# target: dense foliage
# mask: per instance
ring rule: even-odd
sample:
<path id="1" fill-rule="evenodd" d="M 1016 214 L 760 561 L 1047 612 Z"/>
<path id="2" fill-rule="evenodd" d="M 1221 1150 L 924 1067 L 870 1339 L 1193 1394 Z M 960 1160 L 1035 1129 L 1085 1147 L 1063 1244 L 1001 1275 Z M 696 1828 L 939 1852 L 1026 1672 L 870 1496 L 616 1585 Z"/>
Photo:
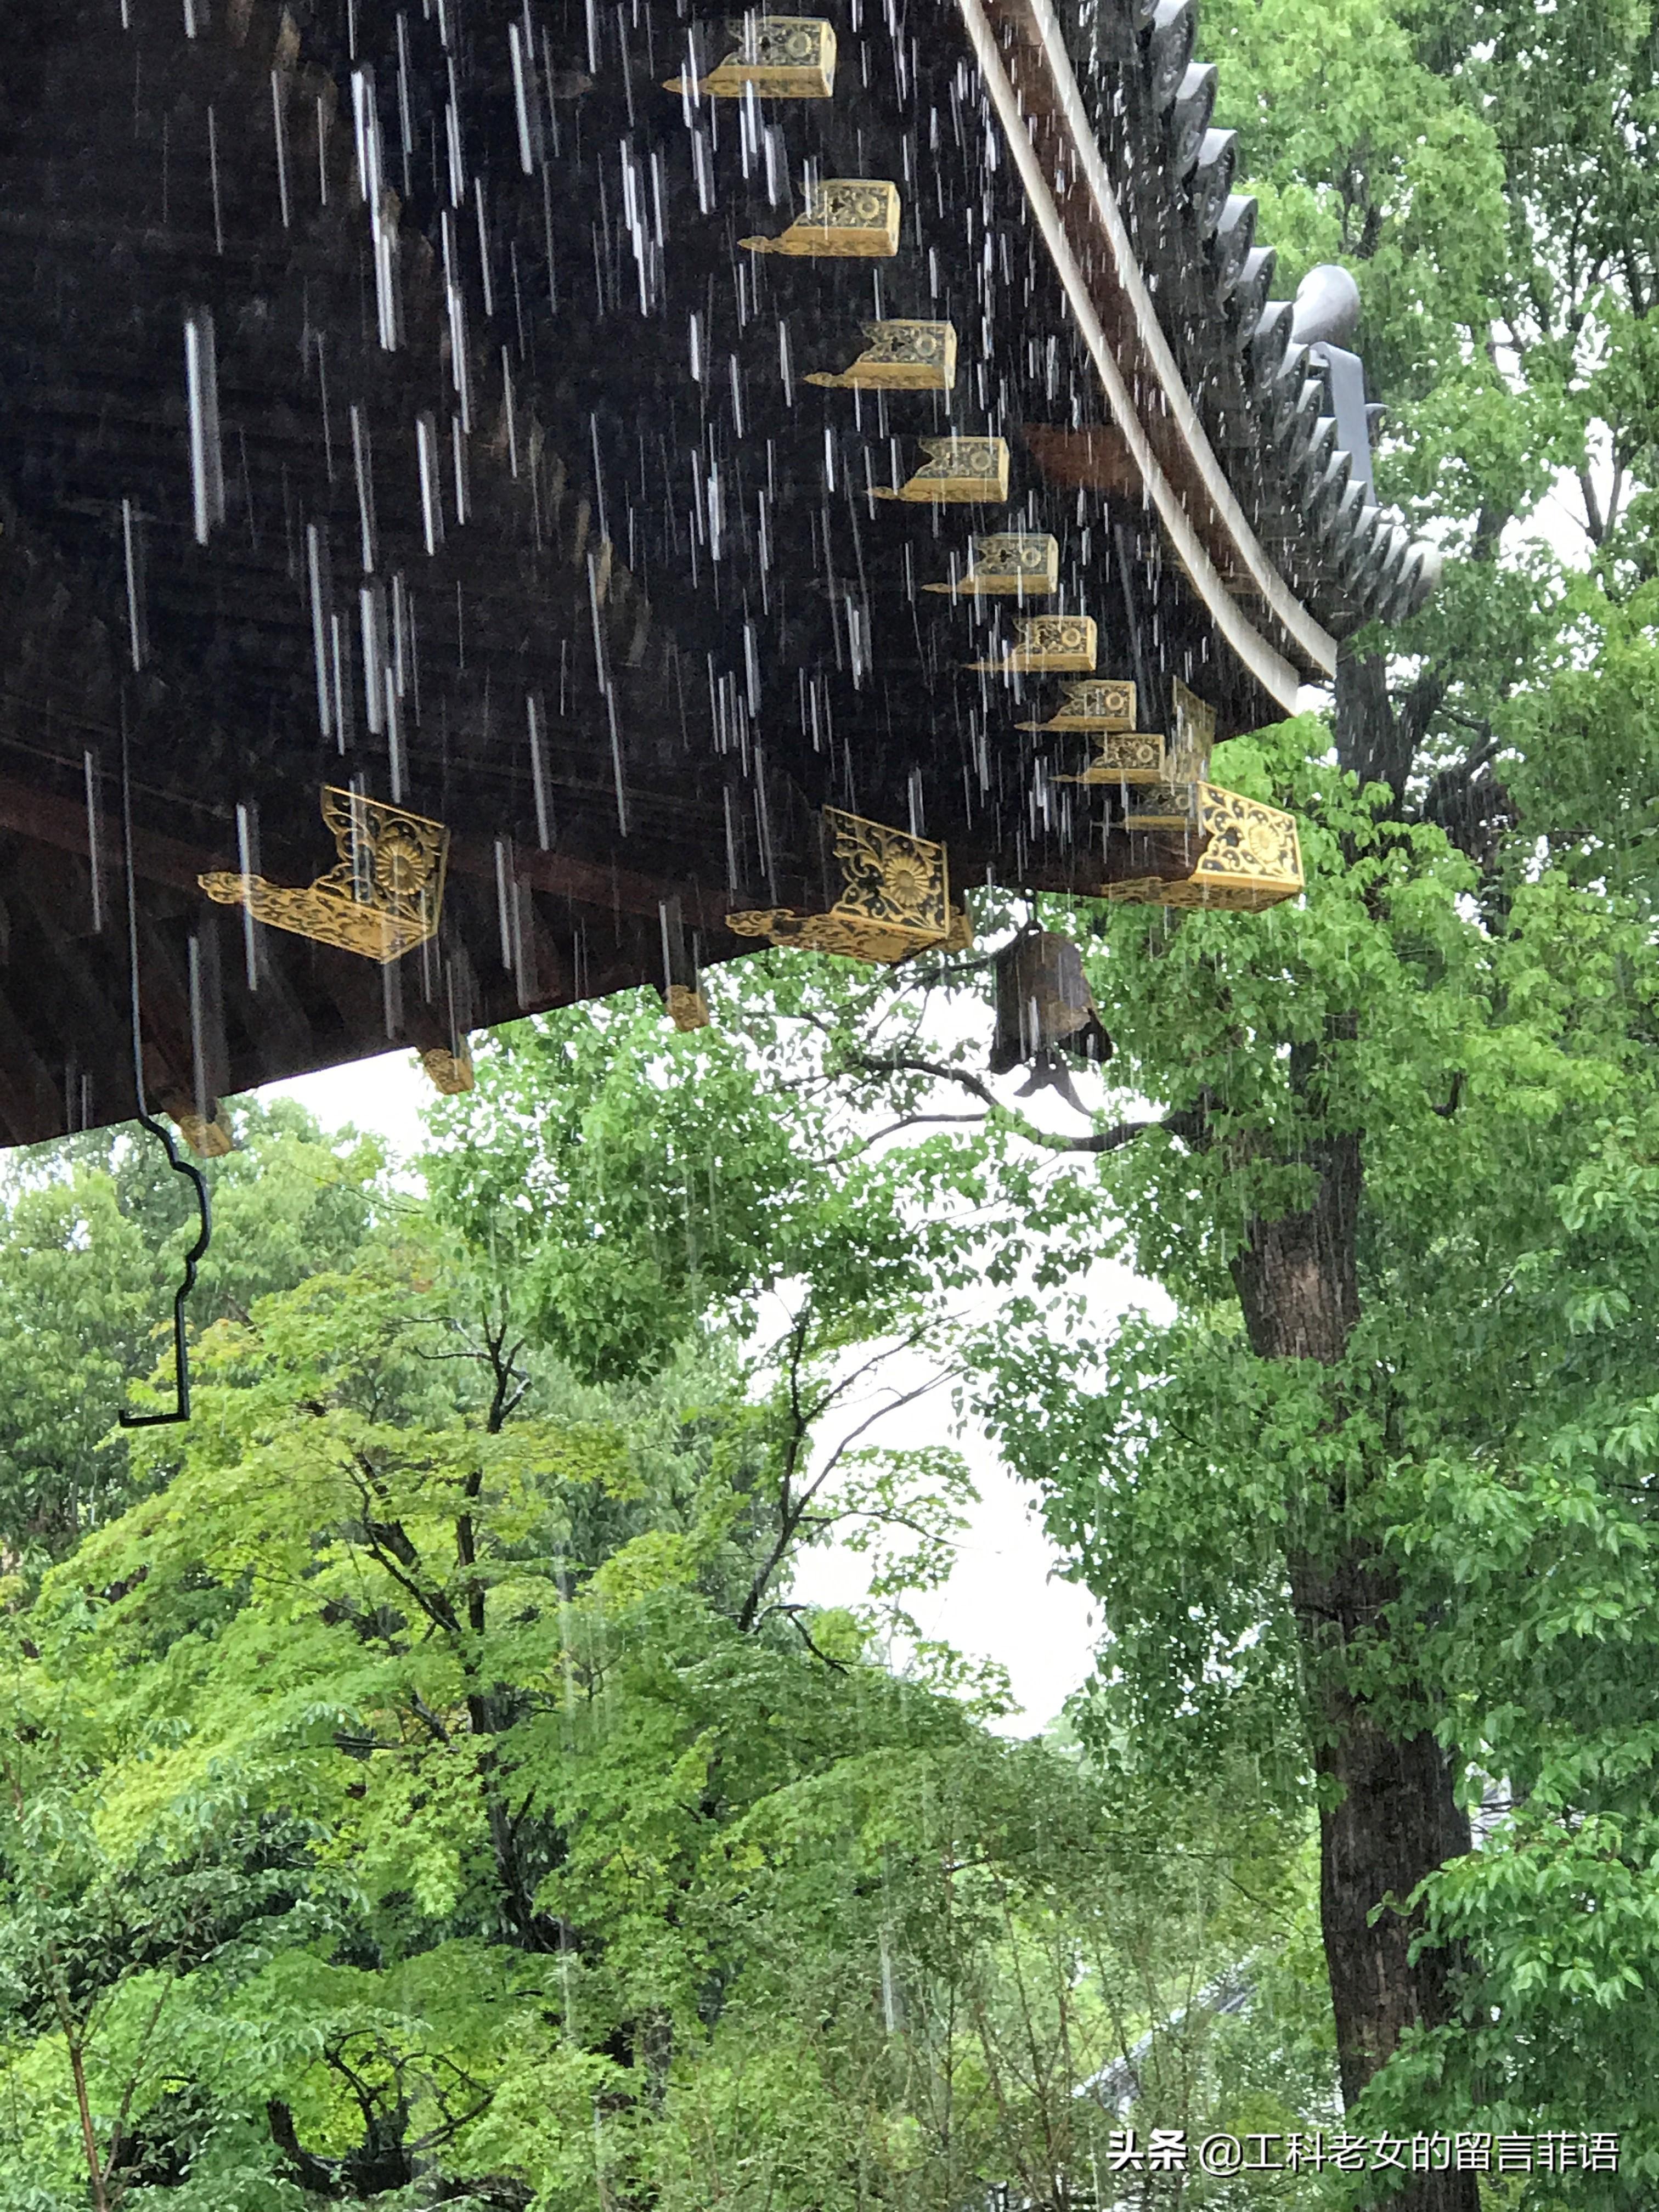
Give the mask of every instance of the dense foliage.
<path id="1" fill-rule="evenodd" d="M 75 1341 L 103 1480 L 73 1531 L 40 1519 L 38 1461 L 9 1462 L 0 1506 L 15 1534 L 0 1686 L 0 2206 L 268 2212 L 326 2203 L 524 2207 L 954 2208 L 997 2184 L 1062 2203 L 1092 2185 L 1121 2096 L 1164 2125 L 1289 2126 L 1329 2109 L 1328 2033 L 1291 1964 L 1310 1944 L 1298 1824 L 1233 1810 L 1215 1790 L 1148 1802 L 1112 1793 L 1063 1741 L 1009 1741 L 985 1726 L 997 1687 L 925 1647 L 896 1673 L 880 1656 L 904 1591 L 937 1574 L 969 1489 L 948 1450 L 884 1454 L 878 1428 L 839 1455 L 811 1437 L 878 1350 L 868 1334 L 919 1317 L 938 1288 L 895 1227 L 930 1181 L 778 1147 L 797 1110 L 783 1093 L 737 1124 L 720 1046 L 679 1086 L 661 1082 L 664 1056 L 694 1053 L 631 1002 L 530 1028 L 492 1066 L 430 1164 L 435 1206 L 386 1185 L 370 1147 L 321 1141 L 291 1108 L 241 1118 L 246 1148 L 216 1170 L 228 1229 L 198 1358 L 196 1419 L 129 1450 L 101 1431 L 170 1261 L 142 1155 L 73 1146 L 12 1194 L 0 1234 L 37 1271 L 17 1273 L 14 1367 L 30 1391 L 57 1389 L 50 1312 Z M 727 1260 L 658 1304 L 663 1232 L 647 1184 L 602 1173 L 611 1129 L 678 1194 L 674 1130 L 705 1090 L 712 1117 L 682 1150 L 749 1184 L 777 1175 L 777 1241 L 728 1222 Z M 587 1226 L 611 1279 L 601 1340 L 573 1337 L 562 1273 L 580 1262 L 556 1200 L 480 1243 L 465 1231 L 490 1154 L 458 1146 L 472 1115 L 530 1187 L 559 1159 L 586 1158 Z M 861 1615 L 804 1607 L 789 1593 L 799 1547 L 834 1530 L 871 1551 L 874 1601 Z M 720 1313 L 770 1285 L 792 1298 L 776 1352 L 754 1358 Z M 314 1273 L 237 1212 L 240 1192 L 313 1231 Z M 1250 1991 L 1249 2016 L 1217 2020 L 1206 1991 Z M 85 1223 L 112 1232 L 128 1264 L 117 1285 Z M 70 1470 L 78 1438 L 46 1424 Z"/>
<path id="2" fill-rule="evenodd" d="M 1327 1904 L 1369 1826 L 1384 1867 L 1413 1748 L 1425 1792 L 1437 1775 L 1495 1818 L 1478 1852 L 1448 1819 L 1418 1853 L 1417 1937 L 1431 1939 L 1449 1989 L 1407 1986 L 1369 2044 L 1361 1987 L 1344 2075 L 1361 2086 L 1415 2016 L 1362 2104 L 1377 2123 L 1624 2130 L 1622 2173 L 1534 2185 L 1554 2197 L 1646 2203 L 1659 2170 L 1652 2020 L 1656 1919 L 1651 1197 L 1656 1122 L 1653 796 L 1659 785 L 1654 539 L 1659 27 L 1644 0 L 1547 6 L 1354 0 L 1312 11 L 1272 0 L 1212 0 L 1204 24 L 1283 274 L 1340 258 L 1360 280 L 1365 354 L 1391 413 L 1380 473 L 1452 555 L 1438 599 L 1395 641 L 1356 640 L 1340 672 L 1334 730 L 1276 732 L 1259 770 L 1308 824 L 1309 899 L 1241 930 L 1225 918 L 1080 917 L 1125 1083 L 1172 1121 L 1110 1158 L 1129 1250 L 1179 1301 L 1176 1318 L 1091 1331 L 1086 1312 L 1033 1303 L 1022 1331 L 987 1345 L 985 1403 L 1105 1609 L 1114 1643 L 1085 1729 L 1123 1763 L 1200 1773 L 1231 1751 L 1283 1802 L 1317 1793 L 1327 1834 Z M 1395 1750 L 1396 1801 L 1352 1810 L 1370 1759 Z M 1332 1974 L 1363 1983 L 1356 1930 L 1332 1943 Z"/>
<path id="3" fill-rule="evenodd" d="M 1449 1820 L 1415 1898 L 1354 1889 L 1358 1923 L 1398 1922 L 1400 2007 L 1335 2033 L 1360 2117 L 1379 2128 L 1622 2130 L 1622 2172 L 1510 2182 L 1493 2202 L 1645 2203 L 1659 2172 L 1651 1990 L 1659 1966 L 1653 1334 L 1659 1239 L 1659 1012 L 1655 1005 L 1656 580 L 1659 46 L 1647 2 L 1211 0 L 1205 30 L 1285 273 L 1336 256 L 1360 276 L 1367 356 L 1393 411 L 1382 474 L 1452 554 L 1443 592 L 1385 654 L 1365 637 L 1346 657 L 1334 713 L 1230 748 L 1224 781 L 1296 807 L 1310 869 L 1307 902 L 1256 918 L 1067 910 L 1119 1051 L 1101 1113 L 1036 1122 L 982 1080 L 983 963 L 878 980 L 772 957 L 715 985 L 715 1031 L 682 1041 L 632 1000 L 521 1030 L 482 1061 L 480 1091 L 439 1115 L 424 1199 L 386 1186 L 372 1146 L 326 1143 L 293 1115 L 243 1115 L 245 1150 L 216 1169 L 222 1231 L 203 1306 L 201 1412 L 185 1443 L 131 1455 L 111 1422 L 164 1309 L 173 1197 L 142 1154 L 82 1141 L 9 1192 L 0 1230 L 0 1540 L 5 1550 L 0 2208 L 270 2208 L 331 2202 L 956 2212 L 999 2181 L 1050 2203 L 1093 2183 L 1113 2124 L 1285 2129 L 1335 2113 L 1330 2012 L 1310 1838 L 1387 1827 L 1387 1793 L 1357 1814 L 1339 1753 L 1388 1749 L 1487 1814 L 1480 1850 Z M 929 1346 L 976 1401 L 1106 1614 L 1103 1665 L 1066 1733 L 1020 1746 L 995 1735 L 996 1683 L 905 1635 L 905 1594 L 938 1575 L 969 1491 L 957 1459 L 844 1440 L 854 1378 L 882 1346 Z M 836 1536 L 872 1553 L 870 1609 L 816 1613 L 793 1595 L 802 1547 Z M 1087 1269 L 1115 1251 L 1162 1288 L 1158 1315 L 1103 1313 Z"/>

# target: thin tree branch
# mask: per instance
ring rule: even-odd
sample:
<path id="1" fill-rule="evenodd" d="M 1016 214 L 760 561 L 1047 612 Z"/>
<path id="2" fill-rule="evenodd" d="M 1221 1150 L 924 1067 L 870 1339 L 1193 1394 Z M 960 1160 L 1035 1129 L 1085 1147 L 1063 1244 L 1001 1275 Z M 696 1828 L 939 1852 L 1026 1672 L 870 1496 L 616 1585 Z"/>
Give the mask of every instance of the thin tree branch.
<path id="1" fill-rule="evenodd" d="M 983 1114 L 917 1114 L 908 1115 L 860 1140 L 843 1152 L 836 1155 L 825 1164 L 840 1165 L 870 1151 L 874 1146 L 908 1129 L 924 1126 L 949 1125 L 983 1126 L 987 1116 Z"/>
<path id="2" fill-rule="evenodd" d="M 910 1073 L 957 1085 L 981 1101 L 991 1113 L 1014 1123 L 1019 1134 L 1036 1146 L 1059 1153 L 1100 1155 L 1119 1150 L 1142 1134 L 1158 1130 L 1192 1140 L 1203 1133 L 1206 1120 L 1206 1104 L 1157 1119 L 1119 1123 L 1082 1137 L 1069 1138 L 1040 1129 L 1012 1109 L 1004 1106 L 985 1083 L 968 1071 L 907 1054 L 885 1060 L 860 1057 L 856 1063 L 861 1071 L 873 1075 Z"/>
<path id="3" fill-rule="evenodd" d="M 801 1616 L 809 1609 L 793 1601 L 780 1601 L 766 1607 L 756 1622 L 757 1628 L 775 1613 L 787 1617 L 812 1655 L 835 1671 L 845 1674 L 848 1670 L 844 1662 L 824 1652 L 815 1641 Z"/>

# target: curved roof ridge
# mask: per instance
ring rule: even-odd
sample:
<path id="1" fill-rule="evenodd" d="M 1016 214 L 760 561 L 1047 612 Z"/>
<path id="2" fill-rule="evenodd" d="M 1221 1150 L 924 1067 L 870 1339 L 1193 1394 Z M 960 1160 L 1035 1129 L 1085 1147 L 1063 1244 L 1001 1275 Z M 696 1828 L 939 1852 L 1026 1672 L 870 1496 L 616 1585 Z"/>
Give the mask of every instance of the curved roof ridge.
<path id="1" fill-rule="evenodd" d="M 1133 345 L 1164 388 L 1170 416 L 1193 448 L 1190 491 L 1209 499 L 1240 557 L 1228 589 L 1251 599 L 1310 674 L 1328 673 L 1323 652 L 1305 653 L 1311 629 L 1334 641 L 1369 620 L 1397 621 L 1425 604 L 1439 578 L 1440 553 L 1375 497 L 1370 436 L 1376 410 L 1366 402 L 1363 363 L 1348 345 L 1359 301 L 1350 274 L 1331 264 L 1310 271 L 1293 302 L 1269 298 L 1277 254 L 1255 239 L 1256 201 L 1234 191 L 1237 134 L 1213 124 L 1217 70 L 1196 58 L 1197 0 L 1098 0 L 1072 17 L 1044 0 L 988 0 L 1003 31 L 1042 55 L 1054 85 L 1057 123 L 1074 142 L 1078 171 L 1123 234 L 1125 258 L 1113 273 L 1135 309 Z M 1224 477 L 1227 500 L 1215 498 L 1209 459 Z"/>

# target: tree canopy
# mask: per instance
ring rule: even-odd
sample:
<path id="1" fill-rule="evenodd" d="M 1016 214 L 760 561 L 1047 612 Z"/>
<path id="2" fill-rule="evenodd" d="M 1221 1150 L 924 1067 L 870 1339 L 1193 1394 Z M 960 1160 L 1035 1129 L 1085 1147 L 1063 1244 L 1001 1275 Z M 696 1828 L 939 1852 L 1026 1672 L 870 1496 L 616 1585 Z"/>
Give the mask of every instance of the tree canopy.
<path id="1" fill-rule="evenodd" d="M 754 1364 L 742 1338 L 684 1306 L 677 1341 L 623 1330 L 599 1382 L 548 1346 L 538 1242 L 568 1236 L 555 1208 L 503 1253 L 458 1231 L 454 1187 L 430 1207 L 386 1186 L 349 1139 L 330 1146 L 288 1113 L 245 1121 L 240 1169 L 328 1188 L 327 1158 L 356 1192 L 331 1267 L 236 1298 L 197 1337 L 197 1412 L 188 1430 L 128 1440 L 124 1482 L 52 1565 L 28 1552 L 8 1587 L 0 1732 L 0 2202 L 21 2209 L 393 2204 L 951 2207 L 995 2184 L 1066 2203 L 1091 2189 L 1118 2109 L 1084 2089 L 1116 2065 L 1160 2124 L 1297 2124 L 1329 2103 L 1328 2032 L 1273 1948 L 1309 1944 L 1300 1825 L 1206 1792 L 1154 1805 L 1113 1793 L 1067 1741 L 997 1737 L 933 1653 L 896 1672 L 881 1656 L 879 1615 L 804 1607 L 789 1596 L 793 1557 L 824 1529 L 860 1528 L 877 1547 L 878 1595 L 925 1578 L 967 1492 L 943 1453 L 802 1456 L 866 1294 L 856 1257 L 846 1306 L 801 1290 L 820 1338 Z M 557 1030 L 616 1031 L 614 1007 L 515 1039 L 472 1111 L 561 1110 Z M 31 1222 L 42 1189 L 114 1213 L 119 1176 L 73 1157 L 13 1200 Z M 659 1233 L 631 1188 L 595 1224 L 635 1253 Z M 1251 2022 L 1230 2036 L 1200 1997 L 1243 1978 L 1261 1993 Z M 94 1252 L 70 1230 L 59 1248 L 64 1283 L 101 1281 Z M 665 1096 L 643 1052 L 631 1104 Z M 149 1286 L 135 1265 L 128 1332 Z"/>
<path id="2" fill-rule="evenodd" d="M 775 954 L 710 981 L 714 1030 L 681 1039 L 635 998 L 516 1028 L 480 1054 L 478 1091 L 436 1113 L 422 1195 L 387 1182 L 376 1147 L 251 1109 L 215 1178 L 222 1230 L 198 1310 L 200 1409 L 189 1433 L 132 1445 L 112 1419 L 151 1358 L 181 1236 L 166 1178 L 125 1141 L 81 1140 L 20 1173 L 0 1217 L 0 1532 L 5 1562 L 0 2203 L 22 2212 L 359 2203 L 955 2212 L 1004 2183 L 1034 2203 L 1111 2196 L 1110 2135 L 1121 2127 L 1621 2132 L 1620 2172 L 1505 2177 L 1488 2203 L 1645 2204 L 1659 2169 L 1650 1987 L 1659 1966 L 1652 1353 L 1659 1204 L 1655 838 L 1659 34 L 1649 4 L 1212 0 L 1205 32 L 1287 276 L 1336 257 L 1359 277 L 1367 358 L 1389 412 L 1379 473 L 1450 555 L 1443 591 L 1392 642 L 1363 635 L 1346 651 L 1331 710 L 1231 744 L 1226 781 L 1299 816 L 1309 895 L 1263 916 L 1045 908 L 1080 945 L 1117 1055 L 1096 1111 L 1037 1116 L 981 1073 L 991 1003 L 984 952 L 867 974 Z M 928 1346 L 1026 1481 L 1105 1619 L 1100 1669 L 1059 1731 L 1022 1743 L 995 1733 L 996 1683 L 906 1633 L 906 1596 L 940 1572 L 971 1487 L 949 1444 L 905 1455 L 845 1432 L 852 1377 L 890 1346 Z M 791 1580 L 804 1547 L 835 1538 L 872 1554 L 867 1609 L 812 1608 Z M 1118 1255 L 1161 1291 L 1156 1312 L 1103 1312 L 1087 1271 Z M 1474 2173 L 1407 2174 L 1407 2212 L 1476 2212 Z M 1229 2201 L 1344 2202 L 1341 2175 L 1227 2183 Z M 1139 2174 L 1147 2204 L 1206 2193 L 1198 2176 Z M 983 899 L 985 939 L 1020 921 Z"/>

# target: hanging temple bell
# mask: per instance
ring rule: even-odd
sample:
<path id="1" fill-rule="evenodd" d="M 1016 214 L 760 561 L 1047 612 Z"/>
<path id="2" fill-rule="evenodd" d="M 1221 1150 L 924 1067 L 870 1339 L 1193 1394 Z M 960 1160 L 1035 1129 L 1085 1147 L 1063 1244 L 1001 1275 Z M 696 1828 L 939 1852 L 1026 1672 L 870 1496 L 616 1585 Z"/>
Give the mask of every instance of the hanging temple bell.
<path id="1" fill-rule="evenodd" d="M 1019 1095 L 1027 1096 L 1040 1088 L 1054 1088 L 1081 1111 L 1066 1063 L 1101 1065 L 1111 1057 L 1114 1044 L 1100 1021 L 1076 944 L 1060 933 L 1028 927 L 994 958 L 995 1029 L 988 1070 L 1003 1075 L 1022 1062 L 1030 1065 L 1031 1076 Z"/>

